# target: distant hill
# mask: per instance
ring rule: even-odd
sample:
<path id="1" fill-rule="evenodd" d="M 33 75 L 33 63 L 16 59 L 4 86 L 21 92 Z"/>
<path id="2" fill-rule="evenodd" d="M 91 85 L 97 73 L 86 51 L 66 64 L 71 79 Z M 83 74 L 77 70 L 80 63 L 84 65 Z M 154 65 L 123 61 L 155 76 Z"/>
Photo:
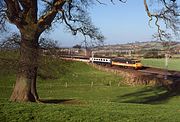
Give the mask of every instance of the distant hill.
<path id="1" fill-rule="evenodd" d="M 148 50 L 148 49 L 152 49 L 165 50 L 163 49 L 167 46 L 165 46 L 164 42 L 154 41 L 150 41 L 148 42 L 140 42 L 130 43 L 124 44 L 108 45 L 103 45 L 105 46 L 95 48 L 95 49 L 99 48 L 97 49 L 109 49 L 113 50 L 112 49 L 116 50 L 117 49 L 124 50 L 139 49 L 143 49 L 141 48 Z M 180 46 L 180 42 L 171 42 L 168 44 L 170 47 L 171 48 L 178 48 Z"/>
<path id="2" fill-rule="evenodd" d="M 107 53 L 104 55 L 114 54 L 118 55 L 125 54 L 129 55 L 133 54 L 137 54 L 142 55 L 146 52 L 149 51 L 157 51 L 162 52 L 168 49 L 169 49 L 171 53 L 176 54 L 180 54 L 180 42 L 178 42 L 174 41 L 170 42 L 166 43 L 168 42 L 152 41 L 148 41 L 146 42 L 139 42 L 123 44 L 111 45 L 106 45 L 99 47 L 94 48 L 93 51 L 95 51 L 99 53 Z"/>

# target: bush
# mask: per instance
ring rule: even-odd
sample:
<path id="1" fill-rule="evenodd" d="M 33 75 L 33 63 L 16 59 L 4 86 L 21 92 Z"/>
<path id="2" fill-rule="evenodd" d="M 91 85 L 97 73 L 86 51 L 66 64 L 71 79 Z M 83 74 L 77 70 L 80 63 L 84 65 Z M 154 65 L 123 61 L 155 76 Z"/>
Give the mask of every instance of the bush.
<path id="1" fill-rule="evenodd" d="M 160 53 L 156 50 L 152 50 L 147 52 L 142 56 L 145 58 L 164 58 L 166 56 L 163 54 L 158 54 Z"/>

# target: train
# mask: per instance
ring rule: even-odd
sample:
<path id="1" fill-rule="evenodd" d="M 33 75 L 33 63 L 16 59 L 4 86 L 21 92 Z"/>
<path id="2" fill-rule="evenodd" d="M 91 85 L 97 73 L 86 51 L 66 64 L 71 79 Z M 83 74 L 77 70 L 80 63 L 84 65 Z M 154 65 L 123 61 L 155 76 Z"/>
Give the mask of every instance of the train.
<path id="1" fill-rule="evenodd" d="M 81 61 L 86 62 L 93 63 L 101 65 L 117 66 L 126 68 L 141 69 L 143 68 L 143 66 L 140 60 L 136 59 L 132 59 L 116 57 L 115 58 L 109 57 L 90 57 L 74 56 L 70 56 L 72 57 L 67 57 L 63 59 L 68 59 L 77 61 Z"/>
<path id="2" fill-rule="evenodd" d="M 117 66 L 126 68 L 141 69 L 142 69 L 143 65 L 142 64 L 140 61 L 140 60 L 135 59 L 121 58 L 108 58 L 94 57 L 90 57 L 89 61 L 93 63 L 100 64 L 108 65 L 113 66 Z"/>

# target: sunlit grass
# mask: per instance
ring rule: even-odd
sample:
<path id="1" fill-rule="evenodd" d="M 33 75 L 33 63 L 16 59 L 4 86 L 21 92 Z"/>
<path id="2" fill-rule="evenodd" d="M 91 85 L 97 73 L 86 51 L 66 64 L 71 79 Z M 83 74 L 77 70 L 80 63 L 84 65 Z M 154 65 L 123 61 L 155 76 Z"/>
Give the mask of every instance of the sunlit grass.
<path id="1" fill-rule="evenodd" d="M 142 62 L 144 66 L 148 66 L 160 68 L 166 68 L 165 65 L 165 59 L 142 59 Z M 171 70 L 175 70 L 180 71 L 180 59 L 169 59 L 168 62 L 168 69 Z"/>
<path id="2" fill-rule="evenodd" d="M 37 88 L 40 99 L 48 101 L 45 103 L 19 103 L 9 102 L 8 100 L 11 94 L 16 75 L 14 70 L 10 70 L 5 67 L 1 66 L 6 72 L 0 72 L 0 121 L 4 122 L 17 121 L 57 121 L 61 122 L 66 121 L 70 122 L 79 121 L 95 122 L 97 121 L 101 122 L 126 121 L 132 122 L 136 121 L 141 122 L 150 121 L 148 122 L 157 121 L 168 122 L 175 121 L 180 121 L 180 103 L 179 105 L 180 98 L 178 95 L 168 93 L 165 89 L 161 87 L 139 86 L 133 87 L 124 85 L 122 77 L 107 72 L 103 72 L 93 68 L 85 63 L 79 62 L 73 62 L 69 61 L 67 62 L 60 60 L 49 60 L 48 58 L 45 65 L 40 66 L 38 79 L 37 82 Z"/>

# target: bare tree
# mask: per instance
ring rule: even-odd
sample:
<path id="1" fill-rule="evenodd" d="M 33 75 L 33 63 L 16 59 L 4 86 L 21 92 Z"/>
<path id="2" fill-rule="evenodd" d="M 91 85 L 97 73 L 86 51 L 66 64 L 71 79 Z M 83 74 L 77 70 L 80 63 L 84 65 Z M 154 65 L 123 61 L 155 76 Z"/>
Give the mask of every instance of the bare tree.
<path id="1" fill-rule="evenodd" d="M 13 101 L 38 101 L 38 96 L 36 88 L 36 82 L 38 63 L 37 59 L 38 57 L 39 38 L 42 33 L 46 30 L 51 28 L 53 23 L 57 22 L 61 24 L 64 23 L 69 30 L 75 35 L 79 32 L 86 36 L 88 36 L 93 39 L 102 40 L 103 38 L 102 34 L 98 32 L 100 31 L 92 23 L 90 19 L 86 10 L 92 3 L 91 1 L 79 0 L 39 0 L 41 1 L 33 0 L 0 0 L 0 29 L 6 29 L 7 21 L 15 25 L 19 30 L 21 35 L 20 48 L 19 70 L 17 75 L 16 84 L 12 93 L 10 100 Z"/>
<path id="2" fill-rule="evenodd" d="M 13 101 L 36 101 L 39 99 L 36 88 L 36 80 L 38 64 L 38 56 L 39 38 L 42 33 L 47 30 L 52 28 L 52 25 L 55 23 L 65 24 L 68 30 L 74 35 L 81 32 L 85 36 L 95 40 L 103 40 L 104 38 L 97 28 L 93 25 L 87 11 L 89 7 L 96 2 L 100 4 L 105 4 L 100 0 L 0 0 L 0 30 L 6 30 L 6 24 L 10 23 L 15 24 L 21 34 L 20 49 L 19 69 L 17 75 L 16 84 L 13 90 L 10 100 Z M 167 16 L 162 15 L 169 15 L 170 12 L 175 18 L 177 13 L 175 10 L 176 6 L 176 0 L 170 0 L 166 4 L 166 0 L 157 0 L 164 3 L 164 7 L 161 11 L 161 14 L 151 14 L 148 5 L 145 0 L 144 0 L 144 4 L 149 17 L 151 18 L 155 17 L 157 21 L 161 18 L 164 20 L 166 20 L 173 23 L 169 26 L 174 28 L 174 19 Z M 167 4 L 173 2 L 173 6 Z M 116 0 L 122 2 L 127 2 L 122 0 Z M 114 0 L 110 0 L 110 2 L 114 3 Z"/>
<path id="3" fill-rule="evenodd" d="M 172 34 L 178 35 L 180 31 L 180 6 L 177 4 L 180 4 L 177 0 L 144 0 L 144 4 L 146 12 L 150 19 L 149 20 L 149 25 L 154 19 L 155 24 L 157 28 L 157 34 L 154 35 L 154 39 L 155 38 L 161 41 L 170 41 L 172 38 Z M 165 26 L 165 29 L 162 29 L 162 22 Z M 172 33 L 171 32 L 172 30 Z"/>

